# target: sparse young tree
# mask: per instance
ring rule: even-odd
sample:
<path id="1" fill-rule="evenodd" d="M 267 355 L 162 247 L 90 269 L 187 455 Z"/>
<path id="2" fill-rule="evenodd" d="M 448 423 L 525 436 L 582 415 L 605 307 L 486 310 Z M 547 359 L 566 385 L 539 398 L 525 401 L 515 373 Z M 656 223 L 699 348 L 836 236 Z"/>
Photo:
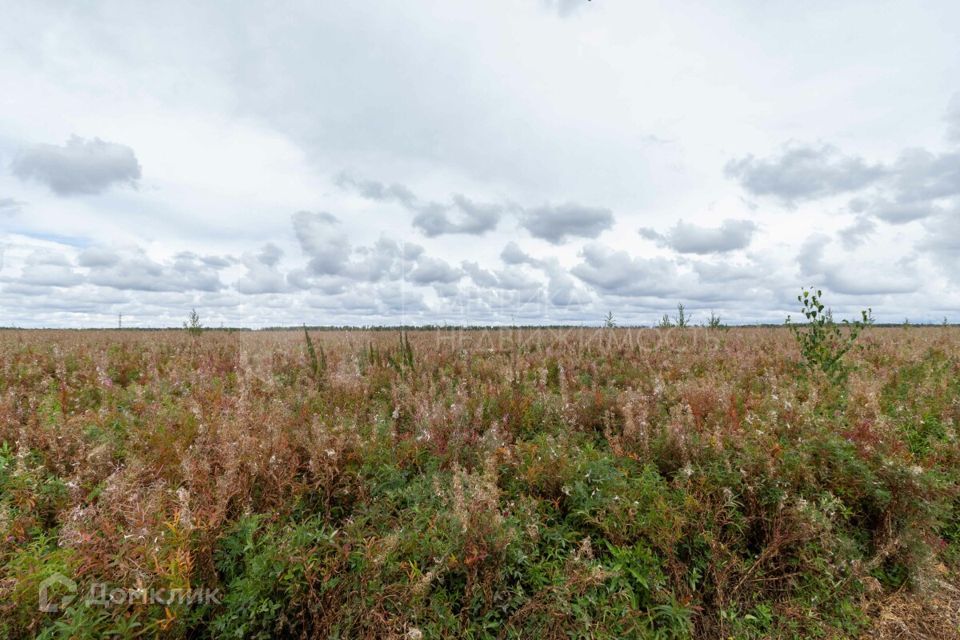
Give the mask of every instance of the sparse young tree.
<path id="1" fill-rule="evenodd" d="M 859 334 L 867 326 L 873 323 L 872 309 L 861 310 L 861 319 L 852 322 L 845 320 L 838 324 L 833 319 L 832 311 L 826 309 L 822 301 L 822 290 L 814 292 L 804 289 L 797 299 L 801 304 L 807 324 L 793 324 L 790 315 L 786 321 L 796 339 L 804 360 L 804 364 L 808 369 L 822 371 L 832 383 L 839 384 L 844 383 L 851 369 L 843 360 L 844 355 L 852 349 Z"/>
<path id="2" fill-rule="evenodd" d="M 717 315 L 711 310 L 710 316 L 708 320 L 708 325 L 706 326 L 710 329 L 719 329 L 723 327 L 720 316 Z"/>
<path id="3" fill-rule="evenodd" d="M 675 325 L 679 328 L 687 328 L 690 324 L 690 318 L 685 313 L 685 307 L 681 302 L 677 306 L 678 312 Z"/>
<path id="4" fill-rule="evenodd" d="M 183 328 L 194 336 L 201 334 L 204 328 L 201 323 L 199 315 L 194 307 L 191 311 L 188 317 L 188 320 L 183 323 Z"/>

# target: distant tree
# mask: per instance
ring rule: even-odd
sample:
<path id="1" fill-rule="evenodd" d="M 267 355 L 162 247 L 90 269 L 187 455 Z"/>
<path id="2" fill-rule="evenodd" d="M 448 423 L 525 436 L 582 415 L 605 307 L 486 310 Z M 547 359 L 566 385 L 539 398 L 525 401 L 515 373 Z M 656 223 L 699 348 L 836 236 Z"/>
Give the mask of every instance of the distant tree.
<path id="1" fill-rule="evenodd" d="M 195 309 L 191 309 L 188 320 L 183 323 L 183 328 L 194 336 L 201 334 L 204 328 L 201 323 L 198 313 Z"/>
<path id="2" fill-rule="evenodd" d="M 604 327 L 608 329 L 616 328 L 617 325 L 611 310 L 609 311 L 605 318 L 604 323 Z"/>
<path id="3" fill-rule="evenodd" d="M 678 312 L 675 323 L 678 328 L 684 328 L 688 327 L 690 323 L 690 319 L 685 313 L 685 307 L 681 302 L 677 306 Z"/>
<path id="4" fill-rule="evenodd" d="M 708 325 L 706 326 L 710 329 L 719 329 L 723 327 L 720 316 L 717 315 L 711 310 L 710 316 L 708 320 Z"/>

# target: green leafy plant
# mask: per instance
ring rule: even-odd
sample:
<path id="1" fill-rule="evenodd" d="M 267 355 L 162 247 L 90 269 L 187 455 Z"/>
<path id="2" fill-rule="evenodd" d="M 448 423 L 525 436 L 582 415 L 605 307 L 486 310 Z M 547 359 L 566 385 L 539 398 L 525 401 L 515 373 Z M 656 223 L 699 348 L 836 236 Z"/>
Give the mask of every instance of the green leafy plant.
<path id="1" fill-rule="evenodd" d="M 845 319 L 840 323 L 835 322 L 831 310 L 826 308 L 822 300 L 822 290 L 813 291 L 804 289 L 797 299 L 802 305 L 802 312 L 807 321 L 805 324 L 794 324 L 789 315 L 786 322 L 794 335 L 804 360 L 804 364 L 808 369 L 822 372 L 831 383 L 840 384 L 846 380 L 852 367 L 842 359 L 853 348 L 860 333 L 873 322 L 871 309 L 861 311 L 861 318 L 852 322 Z"/>
<path id="2" fill-rule="evenodd" d="M 319 350 L 319 355 L 315 348 L 313 342 L 305 325 L 303 326 L 308 359 L 312 378 L 315 384 L 318 388 L 322 387 L 324 382 L 327 368 L 327 362 L 326 355 L 321 344 Z"/>

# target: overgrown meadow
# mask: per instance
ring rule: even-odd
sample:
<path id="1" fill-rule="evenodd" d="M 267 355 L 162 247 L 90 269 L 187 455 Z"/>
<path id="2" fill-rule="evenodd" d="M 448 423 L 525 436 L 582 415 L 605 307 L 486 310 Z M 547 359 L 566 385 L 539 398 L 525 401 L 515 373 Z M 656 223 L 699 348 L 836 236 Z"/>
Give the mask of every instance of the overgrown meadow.
<path id="1" fill-rule="evenodd" d="M 866 328 L 843 358 L 839 375 L 787 329 L 617 328 L 591 330 L 226 332 L 220 331 L 112 332 L 0 331 L 0 637 L 355 638 L 754 638 L 957 637 L 960 547 L 960 329 L 943 327 Z M 58 612 L 40 612 L 40 583 L 58 573 L 78 584 L 74 600 Z M 85 603 L 80 594 L 101 585 L 163 592 L 164 600 Z M 172 596 L 199 588 L 219 590 L 213 603 Z"/>

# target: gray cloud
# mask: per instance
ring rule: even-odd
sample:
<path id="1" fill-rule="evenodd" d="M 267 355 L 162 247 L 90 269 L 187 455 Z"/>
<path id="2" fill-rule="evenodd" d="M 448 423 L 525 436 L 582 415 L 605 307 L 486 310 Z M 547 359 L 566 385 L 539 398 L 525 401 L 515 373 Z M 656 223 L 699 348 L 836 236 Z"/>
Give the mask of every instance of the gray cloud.
<path id="1" fill-rule="evenodd" d="M 763 280 L 765 274 L 764 267 L 753 263 L 739 264 L 733 264 L 724 261 L 708 260 L 697 260 L 690 263 L 701 283 L 710 284 L 722 284 L 751 282 L 756 283 Z"/>
<path id="2" fill-rule="evenodd" d="M 952 197 L 960 195 L 960 152 L 938 154 L 922 149 L 908 149 L 901 154 L 894 167 L 894 178 L 892 186 L 896 193 L 896 199 L 901 202 L 913 202 Z"/>
<path id="3" fill-rule="evenodd" d="M 542 262 L 525 253 L 514 241 L 509 241 L 501 252 L 500 256 L 504 263 L 512 265 L 527 264 L 534 266 L 540 266 Z"/>
<path id="4" fill-rule="evenodd" d="M 522 215 L 521 224 L 533 236 L 547 241 L 553 244 L 564 244 L 570 237 L 595 238 L 613 226 L 614 217 L 610 209 L 583 206 L 575 203 L 568 203 L 554 206 L 548 205 L 525 210 Z"/>
<path id="5" fill-rule="evenodd" d="M 918 245 L 918 249 L 926 253 L 937 267 L 956 283 L 960 284 L 960 237 L 960 203 L 956 203 L 951 209 L 944 211 L 939 215 L 923 222 L 927 236 Z"/>
<path id="6" fill-rule="evenodd" d="M 288 281 L 297 288 L 320 288 L 330 292 L 338 292 L 345 289 L 348 283 L 394 281 L 410 276 L 417 283 L 449 282 L 460 277 L 460 272 L 439 260 L 425 257 L 423 247 L 415 243 L 402 243 L 383 237 L 370 246 L 353 247 L 345 233 L 340 230 L 338 219 L 330 213 L 315 213 L 300 211 L 292 216 L 295 235 L 304 253 L 309 259 L 306 269 L 293 271 L 288 276 Z"/>
<path id="7" fill-rule="evenodd" d="M 643 237 L 655 241 L 660 246 L 672 249 L 680 253 L 704 254 L 726 252 L 747 248 L 757 227 L 753 221 L 728 219 L 723 221 L 719 227 L 705 227 L 680 221 L 663 235 L 651 228 L 641 228 L 640 233 Z"/>
<path id="8" fill-rule="evenodd" d="M 482 268 L 475 262 L 465 261 L 460 264 L 463 270 L 478 287 L 496 287 L 499 281 L 496 275 L 490 271 Z"/>
<path id="9" fill-rule="evenodd" d="M 458 281 L 462 276 L 461 272 L 444 261 L 436 258 L 423 257 L 418 260 L 415 268 L 408 274 L 411 281 L 418 284 L 451 283 Z"/>
<path id="10" fill-rule="evenodd" d="M 397 203 L 414 213 L 413 225 L 426 236 L 431 238 L 449 234 L 481 235 L 496 229 L 504 213 L 510 209 L 520 214 L 520 225 L 525 228 L 535 237 L 547 240 L 554 244 L 563 244 L 570 237 L 596 238 L 601 232 L 611 227 L 614 220 L 612 212 L 607 209 L 583 206 L 573 203 L 554 206 L 548 205 L 526 209 L 512 205 L 497 203 L 479 203 L 461 194 L 453 194 L 448 203 L 420 200 L 410 189 L 399 184 L 388 184 L 370 180 L 361 180 L 342 172 L 335 179 L 336 184 L 342 188 L 354 191 L 365 198 L 377 201 Z"/>
<path id="11" fill-rule="evenodd" d="M 418 207 L 418 212 L 413 221 L 414 226 L 420 229 L 427 237 L 434 237 L 445 234 L 459 234 L 480 235 L 497 228 L 504 208 L 500 205 L 476 203 L 460 194 L 453 194 L 452 205 L 440 205 L 432 203 Z"/>
<path id="12" fill-rule="evenodd" d="M 408 207 L 415 207 L 418 201 L 415 195 L 406 187 L 396 183 L 388 185 L 377 181 L 359 179 L 346 172 L 342 172 L 335 177 L 334 181 L 337 186 L 348 190 L 352 190 L 367 199 L 385 202 L 398 202 Z"/>
<path id="13" fill-rule="evenodd" d="M 248 294 L 280 293 L 288 289 L 285 277 L 277 268 L 279 261 L 283 254 L 282 249 L 271 243 L 266 243 L 257 254 L 246 253 L 242 256 L 241 261 L 248 271 L 235 283 L 234 287 L 239 293 Z"/>
<path id="14" fill-rule="evenodd" d="M 913 262 L 908 260 L 900 260 L 894 269 L 848 260 L 831 260 L 827 258 L 826 250 L 831 240 L 823 234 L 812 234 L 803 244 L 798 255 L 798 262 L 801 274 L 814 285 L 823 287 L 840 294 L 857 295 L 874 295 L 898 293 L 912 293 L 921 287 Z"/>
<path id="15" fill-rule="evenodd" d="M 66 288 L 89 284 L 115 289 L 148 292 L 166 292 L 179 294 L 190 291 L 216 292 L 225 288 L 219 278 L 219 271 L 226 262 L 222 258 L 198 255 L 191 252 L 180 252 L 167 261 L 159 262 L 149 258 L 141 248 L 118 250 L 105 247 L 90 247 L 80 252 L 74 264 L 63 253 L 46 249 L 38 249 L 27 255 L 21 265 L 21 276 L 10 281 L 16 284 Z"/>
<path id="16" fill-rule="evenodd" d="M 0 216 L 11 216 L 19 212 L 23 203 L 12 198 L 0 198 Z"/>
<path id="17" fill-rule="evenodd" d="M 102 247 L 90 247 L 81 252 L 77 259 L 77 263 L 83 267 L 109 267 L 117 264 L 120 260 L 120 256 L 113 250 Z"/>
<path id="18" fill-rule="evenodd" d="M 626 295 L 653 296 L 669 294 L 676 291 L 677 272 L 674 263 L 662 258 L 645 259 L 632 257 L 624 251 L 616 251 L 595 242 L 584 247 L 580 254 L 583 261 L 572 268 L 572 273 L 586 283 L 604 293 L 621 296 Z"/>
<path id="19" fill-rule="evenodd" d="M 481 235 L 496 228 L 504 210 L 503 205 L 478 203 L 460 194 L 452 194 L 450 203 L 423 202 L 408 188 L 399 184 L 387 184 L 371 180 L 358 179 L 344 172 L 335 177 L 335 183 L 342 188 L 352 190 L 367 199 L 383 202 L 395 202 L 414 213 L 413 225 L 420 230 L 429 238 L 449 234 Z"/>
<path id="20" fill-rule="evenodd" d="M 537 259 L 523 251 L 515 242 L 509 241 L 500 254 L 501 259 L 505 264 L 513 266 L 527 265 L 539 270 L 547 276 L 546 295 L 548 302 L 559 307 L 575 307 L 589 303 L 592 299 L 589 293 L 581 287 L 556 258 Z M 525 279 L 520 272 L 498 271 L 499 281 L 500 286 L 511 286 L 516 289 L 530 289 L 541 284 Z M 514 284 L 507 285 L 511 277 Z M 508 278 L 505 274 L 515 274 Z"/>
<path id="21" fill-rule="evenodd" d="M 115 252 L 112 258 L 107 255 L 110 250 L 102 248 L 94 259 L 88 253 L 86 260 L 89 271 L 87 282 L 101 286 L 124 290 L 159 292 L 178 292 L 195 291 L 214 292 L 222 290 L 224 286 L 219 277 L 219 267 L 209 264 L 205 257 L 189 252 L 182 252 L 175 255 L 172 261 L 165 263 L 158 262 L 148 257 L 140 248 L 131 251 Z"/>
<path id="22" fill-rule="evenodd" d="M 284 252 L 278 247 L 272 243 L 267 243 L 262 247 L 260 252 L 256 257 L 257 261 L 262 264 L 269 267 L 275 267 L 278 263 Z"/>
<path id="23" fill-rule="evenodd" d="M 549 10 L 555 13 L 561 17 L 568 17 L 588 4 L 589 0 L 542 0 L 545 7 Z"/>
<path id="24" fill-rule="evenodd" d="M 16 281 L 21 284 L 40 286 L 71 287 L 81 283 L 83 279 L 81 275 L 74 271 L 72 264 L 61 254 L 54 251 L 43 249 L 33 250 L 27 257 L 22 268 L 22 276 Z"/>
<path id="25" fill-rule="evenodd" d="M 856 213 L 871 216 L 891 224 L 904 224 L 931 216 L 938 212 L 938 208 L 932 201 L 915 201 L 901 202 L 880 198 L 869 200 L 861 198 L 854 198 L 849 205 L 850 210 Z"/>
<path id="26" fill-rule="evenodd" d="M 64 145 L 36 144 L 21 150 L 11 165 L 12 173 L 23 180 L 35 180 L 46 185 L 57 195 L 64 196 L 101 193 L 114 184 L 135 185 L 141 176 L 141 169 L 133 150 L 128 146 L 104 141 L 98 138 L 87 140 L 73 135 Z"/>
<path id="27" fill-rule="evenodd" d="M 330 213 L 300 211 L 292 215 L 294 233 L 303 251 L 310 259 L 308 266 L 309 271 L 316 275 L 336 275 L 342 272 L 351 254 L 351 247 L 346 234 L 338 230 L 339 220 Z"/>
<path id="28" fill-rule="evenodd" d="M 845 248 L 850 249 L 856 248 L 865 242 L 866 238 L 873 234 L 876 230 L 876 223 L 867 216 L 858 216 L 853 224 L 846 227 L 838 233 Z"/>
<path id="29" fill-rule="evenodd" d="M 788 145 L 778 157 L 759 159 L 751 155 L 731 161 L 725 167 L 726 175 L 739 181 L 742 187 L 753 195 L 774 197 L 789 205 L 802 201 L 859 190 L 872 184 L 884 176 L 886 171 L 882 165 L 871 165 L 858 157 L 841 155 L 836 148 L 830 145 L 812 146 Z"/>

